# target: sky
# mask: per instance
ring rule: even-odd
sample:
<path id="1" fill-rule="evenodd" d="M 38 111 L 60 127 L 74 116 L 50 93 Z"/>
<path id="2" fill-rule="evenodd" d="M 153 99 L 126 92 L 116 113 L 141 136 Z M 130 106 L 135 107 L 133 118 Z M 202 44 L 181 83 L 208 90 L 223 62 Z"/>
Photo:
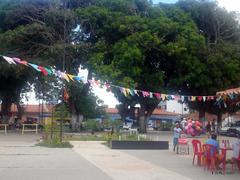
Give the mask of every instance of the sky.
<path id="1" fill-rule="evenodd" d="M 240 13 L 240 0 L 218 0 L 219 5 L 226 8 L 227 10 L 232 11 L 239 11 Z M 155 4 L 160 2 L 169 3 L 174 3 L 178 1 L 176 0 L 153 0 L 153 4 L 154 2 Z"/>
<path id="2" fill-rule="evenodd" d="M 119 103 L 116 99 L 112 93 L 108 92 L 107 93 L 105 89 L 98 88 L 96 87 L 94 87 L 94 92 L 98 97 L 104 101 L 104 103 L 110 107 L 115 107 L 115 105 Z M 219 5 L 226 8 L 227 10 L 232 11 L 239 11 L 240 13 L 240 0 L 218 0 Z M 154 2 L 155 4 L 160 2 L 169 3 L 174 3 L 178 1 L 176 0 L 153 0 L 153 4 Z M 34 100 L 34 93 L 30 93 L 30 98 L 28 99 L 32 99 L 27 103 L 36 104 L 38 103 L 38 101 Z M 81 70 L 80 72 L 80 76 L 84 76 L 86 82 L 87 72 L 86 70 Z M 172 107 L 173 106 L 171 111 L 175 111 L 174 108 L 174 103 L 172 103 Z"/>

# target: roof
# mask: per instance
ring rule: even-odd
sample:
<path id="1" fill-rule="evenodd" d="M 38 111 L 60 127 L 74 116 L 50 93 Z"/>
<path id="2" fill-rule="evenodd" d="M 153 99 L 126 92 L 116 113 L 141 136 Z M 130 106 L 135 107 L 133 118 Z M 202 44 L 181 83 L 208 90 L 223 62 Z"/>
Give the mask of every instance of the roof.
<path id="1" fill-rule="evenodd" d="M 53 105 L 51 105 L 43 104 L 43 107 L 40 103 L 40 105 L 22 105 L 23 109 L 24 107 L 24 112 L 29 113 L 37 113 L 41 112 L 48 113 L 52 111 Z M 16 113 L 17 111 L 17 107 L 14 103 L 11 107 L 11 111 L 12 113 Z M 0 107 L 1 109 L 1 104 Z"/>
<path id="2" fill-rule="evenodd" d="M 23 105 L 24 111 L 26 113 L 38 113 L 43 111 L 45 113 L 50 113 L 52 111 L 53 105 L 51 105 L 43 104 L 43 107 L 40 103 L 40 105 Z M 165 115 L 170 116 L 179 115 L 179 114 L 172 112 L 167 111 L 163 109 L 157 108 L 153 111 L 152 115 Z M 119 114 L 119 112 L 117 108 L 106 108 L 106 113 L 111 114 Z M 17 111 L 17 107 L 15 104 L 11 106 L 11 111 L 12 113 L 16 113 Z M 1 109 L 1 104 L 0 107 Z"/>
<path id="3" fill-rule="evenodd" d="M 152 114 L 155 115 L 180 115 L 178 113 L 172 112 L 167 111 L 163 109 L 156 108 L 153 112 Z"/>
<path id="4" fill-rule="evenodd" d="M 106 113 L 111 114 L 118 114 L 119 113 L 117 108 L 106 108 Z"/>
<path id="5" fill-rule="evenodd" d="M 225 91 L 220 91 L 215 94 L 219 95 L 223 95 L 236 94 L 240 94 L 240 87 L 237 88 L 224 90 Z"/>
<path id="6" fill-rule="evenodd" d="M 163 109 L 156 108 L 153 112 L 152 115 L 179 115 L 179 114 L 172 112 L 167 111 Z M 118 114 L 119 112 L 117 108 L 106 108 L 106 112 L 109 114 Z"/>

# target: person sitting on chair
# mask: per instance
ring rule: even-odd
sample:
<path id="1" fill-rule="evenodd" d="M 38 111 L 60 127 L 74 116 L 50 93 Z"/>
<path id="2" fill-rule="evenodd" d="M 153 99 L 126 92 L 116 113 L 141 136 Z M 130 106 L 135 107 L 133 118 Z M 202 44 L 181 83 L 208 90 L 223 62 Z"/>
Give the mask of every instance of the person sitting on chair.
<path id="1" fill-rule="evenodd" d="M 217 135 L 214 133 L 212 133 L 211 136 L 211 138 L 206 141 L 206 145 L 207 144 L 214 146 L 215 149 L 216 147 L 216 164 L 215 164 L 217 169 L 219 169 L 219 165 L 223 160 L 223 155 L 219 154 L 219 149 L 220 149 L 219 145 L 217 141 Z M 211 154 L 213 154 L 213 150 L 212 149 Z"/>

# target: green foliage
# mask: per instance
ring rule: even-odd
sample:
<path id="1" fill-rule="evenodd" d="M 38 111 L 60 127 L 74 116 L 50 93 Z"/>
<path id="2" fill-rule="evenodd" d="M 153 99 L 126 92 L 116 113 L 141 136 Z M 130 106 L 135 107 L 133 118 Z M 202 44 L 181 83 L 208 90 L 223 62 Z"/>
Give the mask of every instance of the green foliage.
<path id="1" fill-rule="evenodd" d="M 104 120 L 103 123 L 104 128 L 114 128 L 112 129 L 118 133 L 119 133 L 119 131 L 123 123 L 123 121 L 121 120 L 114 120 L 106 119 L 108 120 Z"/>
<path id="2" fill-rule="evenodd" d="M 111 130 L 112 128 L 112 131 L 108 133 L 119 132 L 120 128 L 122 124 L 122 121 L 120 120 L 103 120 L 103 122 L 98 121 L 95 119 L 88 119 L 83 122 L 83 128 L 86 130 L 94 132 L 106 130 L 104 129 L 109 129 Z"/>
<path id="3" fill-rule="evenodd" d="M 71 73 L 77 73 L 80 64 L 87 68 L 90 75 L 116 85 L 147 91 L 162 92 L 171 94 L 180 93 L 186 95 L 199 95 L 214 94 L 218 91 L 226 88 L 239 86 L 240 79 L 239 38 L 240 30 L 236 12 L 228 12 L 213 1 L 181 0 L 175 5 L 165 5 L 153 6 L 151 2 L 146 0 L 70 0 L 65 3 L 61 1 L 38 0 L 32 1 L 28 0 L 14 1 L 8 1 L 0 2 L 0 50 L 2 54 L 26 58 L 43 65 L 54 65 L 59 69 L 63 69 Z M 19 101 L 20 93 L 28 90 L 28 82 L 33 82 L 38 93 L 38 97 L 48 99 L 53 92 L 55 97 L 60 95 L 60 87 L 52 79 L 38 78 L 40 84 L 36 83 L 36 79 L 24 68 L 19 71 L 15 68 L 11 69 L 9 65 L 0 66 L 0 83 L 4 86 L 9 86 L 8 92 L 1 89 L 0 96 L 1 100 L 9 98 L 12 93 L 15 97 L 10 102 Z M 68 106 L 72 114 L 82 114 L 89 118 L 94 118 L 103 112 L 103 106 L 99 105 L 98 100 L 89 90 L 89 85 L 80 84 L 76 85 L 69 83 L 67 87 L 70 95 Z M 147 118 L 160 101 L 136 95 L 125 97 L 119 90 L 111 89 L 122 104 L 121 110 L 125 111 L 129 105 L 141 104 L 141 113 Z M 50 83 L 44 88 L 40 85 L 46 81 Z M 57 88 L 51 92 L 53 86 Z M 40 95 L 45 93 L 45 97 Z"/>
<path id="4" fill-rule="evenodd" d="M 159 127 L 157 127 L 158 130 L 163 131 L 170 131 L 171 129 L 172 127 L 173 129 L 173 124 L 168 122 L 162 122 Z"/>
<path id="5" fill-rule="evenodd" d="M 35 145 L 40 146 L 52 148 L 71 148 L 73 147 L 70 143 L 65 141 L 61 142 L 60 135 L 60 127 L 57 121 L 55 120 L 53 120 L 53 122 L 49 124 L 44 125 L 43 134 L 43 141 Z M 67 113 L 64 107 L 63 106 L 59 106 L 61 107 L 58 107 L 55 115 L 59 115 L 63 117 L 67 114 Z M 60 112 L 61 111 L 63 112 Z"/>
<path id="6" fill-rule="evenodd" d="M 54 111 L 54 117 L 65 118 L 69 117 L 70 115 L 69 110 L 65 104 L 60 104 L 58 105 L 57 105 Z"/>
<path id="7" fill-rule="evenodd" d="M 238 14 L 235 12 L 229 12 L 225 9 L 219 6 L 218 5 L 216 1 L 208 1 L 186 0 L 182 0 L 177 3 L 178 6 L 186 12 L 190 14 L 192 18 L 198 27 L 199 31 L 206 37 L 206 42 L 210 44 L 214 44 L 218 43 L 222 41 L 228 42 L 239 42 L 239 34 L 240 32 L 239 27 L 239 23 L 237 18 Z"/>
<path id="8" fill-rule="evenodd" d="M 129 135 L 130 134 L 126 134 L 112 133 L 114 134 L 108 133 L 103 133 L 105 134 L 91 135 L 87 135 L 73 136 L 67 139 L 69 141 L 107 141 L 108 143 L 112 140 L 131 141 L 136 141 L 141 140 L 147 141 L 151 140 L 147 138 L 142 136 L 139 136 L 135 134 Z"/>
<path id="9" fill-rule="evenodd" d="M 106 140 L 105 136 L 91 135 L 83 135 L 79 136 L 74 136 L 66 140 L 73 141 L 106 141 Z"/>
<path id="10" fill-rule="evenodd" d="M 97 121 L 94 119 L 89 119 L 85 121 L 84 121 L 83 125 L 84 129 L 92 131 L 93 132 L 102 130 L 101 129 L 101 123 L 100 125 L 99 121 Z"/>
<path id="11" fill-rule="evenodd" d="M 53 124 L 44 125 L 43 133 L 44 135 L 44 139 L 43 137 L 44 142 L 52 144 L 57 144 L 61 143 L 60 140 L 60 129 L 56 122 L 53 122 Z"/>
<path id="12" fill-rule="evenodd" d="M 68 101 L 69 103 L 69 108 L 72 114 L 81 114 L 86 118 L 95 118 L 105 114 L 105 107 L 103 106 L 103 102 L 96 97 L 89 89 L 88 85 L 81 83 L 72 82 L 68 84 L 68 89 L 69 95 L 70 97 Z M 71 108 L 71 106 L 74 106 L 74 108 Z"/>
<path id="13" fill-rule="evenodd" d="M 176 4 L 182 9 L 190 15 L 197 26 L 198 30 L 205 38 L 205 42 L 207 47 L 206 51 L 202 52 L 201 64 L 196 64 L 194 63 L 192 67 L 196 70 L 189 75 L 189 90 L 185 90 L 186 94 L 196 94 L 203 95 L 210 94 L 214 95 L 218 91 L 234 87 L 238 87 L 240 83 L 240 78 L 239 74 L 240 70 L 240 62 L 239 49 L 240 41 L 239 37 L 240 31 L 239 23 L 236 12 L 227 12 L 226 9 L 219 7 L 215 1 L 211 1 L 181 0 Z M 211 101 L 206 103 L 198 102 L 188 102 L 190 108 L 196 109 L 202 111 L 206 111 L 211 113 L 218 114 L 237 111 L 240 108 L 231 103 L 226 106 L 221 102 L 216 103 L 216 102 Z M 188 64 L 192 64 L 191 60 Z"/>
<path id="14" fill-rule="evenodd" d="M 57 143 L 48 141 L 49 142 L 41 142 L 36 144 L 36 146 L 46 147 L 51 148 L 71 148 L 74 146 L 68 142 Z"/>
<path id="15" fill-rule="evenodd" d="M 93 49 L 90 55 L 90 68 L 95 72 L 96 76 L 111 83 L 125 87 L 148 91 L 159 92 L 164 91 L 168 93 L 175 93 L 179 90 L 187 87 L 187 82 L 191 82 L 204 72 L 204 65 L 201 61 L 201 54 L 206 48 L 204 41 L 204 37 L 199 34 L 195 25 L 189 16 L 186 15 L 181 9 L 177 8 L 168 11 L 163 10 L 153 14 L 151 13 L 160 9 L 158 7 L 154 8 L 144 1 L 129 1 L 125 2 L 112 0 L 108 5 L 102 4 L 76 10 L 78 15 L 84 32 L 90 35 L 88 39 L 93 43 Z M 124 104 L 128 103 L 134 106 L 134 103 L 140 103 L 143 112 L 147 112 L 148 117 L 157 105 L 159 101 L 155 99 L 145 98 L 141 96 L 125 97 L 117 90 L 112 90 L 120 102 Z M 123 12 L 121 7 L 130 2 L 132 6 L 137 6 L 136 3 L 140 3 L 144 8 L 132 14 L 127 8 Z M 195 68 L 200 65 L 197 74 L 193 74 L 193 63 Z M 118 7 L 113 3 L 118 2 Z M 189 59 L 189 63 L 185 62 Z"/>
<path id="16" fill-rule="evenodd" d="M 76 34 L 81 33 L 75 30 L 78 25 L 74 11 L 78 2 L 80 7 L 87 2 L 82 1 L 80 2 L 72 0 L 66 1 L 34 0 L 34 1 L 29 0 L 11 1 L 0 2 L 0 15 L 1 19 L 0 26 L 0 51 L 2 55 L 16 56 L 34 63 L 45 66 L 54 66 L 58 69 L 63 69 L 67 71 L 68 73 L 77 74 L 78 72 L 79 65 L 86 63 L 85 60 L 88 44 L 83 44 L 76 36 Z M 36 98 L 46 101 L 58 100 L 61 96 L 62 83 L 54 77 L 45 77 L 41 74 L 38 75 L 35 71 L 31 71 L 30 68 L 23 68 L 19 66 L 13 69 L 10 65 L 5 65 L 0 67 L 3 71 L 0 72 L 0 82 L 7 91 L 7 96 L 2 87 L 0 90 L 0 99 L 3 101 L 13 95 L 11 101 L 3 104 L 8 104 L 8 109 L 10 104 L 13 102 L 19 101 L 21 92 L 25 92 L 31 88 L 30 85 L 34 85 L 34 89 L 36 93 Z M 68 90 L 72 91 L 73 97 L 68 105 L 71 113 L 83 114 L 89 117 L 96 116 L 100 113 L 102 113 L 102 108 L 96 105 L 97 100 L 92 94 L 87 86 L 80 85 L 76 88 L 72 88 L 70 83 Z M 80 102 L 79 104 L 79 99 L 84 99 Z M 66 57 L 64 61 L 63 55 Z M 71 42 L 76 41 L 74 44 Z"/>

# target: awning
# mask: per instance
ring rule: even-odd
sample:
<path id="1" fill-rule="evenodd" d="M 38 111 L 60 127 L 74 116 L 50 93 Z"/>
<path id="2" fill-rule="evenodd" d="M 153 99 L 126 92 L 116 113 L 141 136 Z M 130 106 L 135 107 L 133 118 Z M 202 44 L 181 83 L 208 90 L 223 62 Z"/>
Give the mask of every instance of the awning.
<path id="1" fill-rule="evenodd" d="M 217 95 L 225 95 L 236 94 L 240 94 L 240 87 L 237 88 L 224 90 L 225 91 L 220 91 L 215 94 Z"/>

